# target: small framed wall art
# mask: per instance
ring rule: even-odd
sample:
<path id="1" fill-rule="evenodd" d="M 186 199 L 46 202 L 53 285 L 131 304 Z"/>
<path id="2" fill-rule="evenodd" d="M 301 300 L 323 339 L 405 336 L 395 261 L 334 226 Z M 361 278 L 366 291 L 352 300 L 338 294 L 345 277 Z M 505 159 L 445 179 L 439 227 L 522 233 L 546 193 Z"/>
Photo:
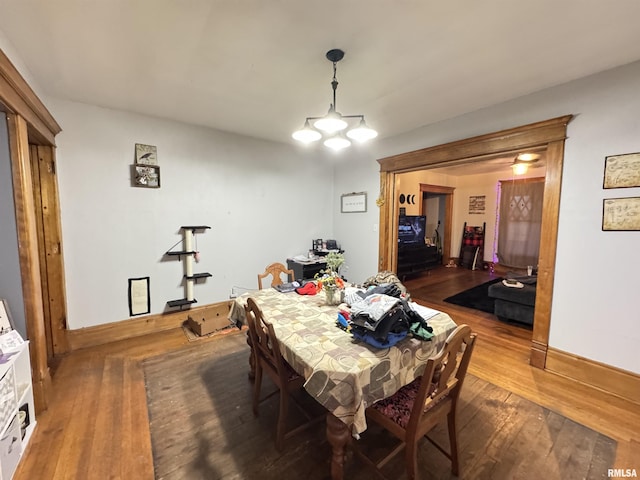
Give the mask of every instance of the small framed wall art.
<path id="1" fill-rule="evenodd" d="M 484 214 L 485 212 L 486 198 L 485 194 L 480 196 L 469 196 L 469 207 L 468 214 Z"/>
<path id="2" fill-rule="evenodd" d="M 150 298 L 149 285 L 150 277 L 142 277 L 138 278 L 130 278 L 128 281 L 128 300 L 130 316 L 146 314 L 150 313 Z"/>
<path id="3" fill-rule="evenodd" d="M 366 192 L 361 192 L 357 193 L 356 192 L 352 193 L 346 194 L 341 195 L 341 213 L 348 213 L 367 212 L 367 196 Z"/>
<path id="4" fill-rule="evenodd" d="M 621 188 L 640 187 L 640 153 L 631 153 L 628 154 L 609 156 L 605 158 L 605 165 L 603 189 Z"/>
<path id="5" fill-rule="evenodd" d="M 133 186 L 151 188 L 160 188 L 160 166 L 137 164 L 132 166 L 132 174 Z"/>
<path id="6" fill-rule="evenodd" d="M 135 164 L 154 165 L 158 165 L 157 152 L 157 148 L 156 146 L 140 144 L 135 144 Z"/>
<path id="7" fill-rule="evenodd" d="M 603 200 L 603 212 L 602 231 L 640 231 L 640 197 L 629 197 L 627 198 L 615 198 Z"/>

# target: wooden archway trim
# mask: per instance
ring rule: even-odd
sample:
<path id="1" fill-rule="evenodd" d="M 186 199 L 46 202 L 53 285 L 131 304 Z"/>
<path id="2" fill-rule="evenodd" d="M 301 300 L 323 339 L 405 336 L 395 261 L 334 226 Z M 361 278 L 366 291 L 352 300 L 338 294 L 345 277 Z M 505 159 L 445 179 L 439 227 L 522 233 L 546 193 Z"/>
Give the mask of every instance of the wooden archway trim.
<path id="1" fill-rule="evenodd" d="M 0 110 L 6 112 L 9 137 L 10 154 L 19 249 L 19 258 L 27 333 L 30 341 L 30 349 L 35 407 L 37 412 L 46 409 L 51 387 L 51 380 L 48 362 L 41 272 L 40 249 L 37 221 L 37 211 L 34 198 L 33 174 L 30 155 L 30 144 L 36 144 L 53 157 L 55 145 L 55 137 L 61 130 L 60 126 L 4 53 L 0 49 Z M 61 282 L 63 269 L 61 256 L 57 256 L 48 267 L 58 272 Z M 52 221 L 59 225 L 59 210 L 48 214 L 57 217 Z M 64 311 L 65 297 L 55 299 Z"/>
<path id="2" fill-rule="evenodd" d="M 545 152 L 547 164 L 541 233 L 541 242 L 535 311 L 530 360 L 531 365 L 541 368 L 545 368 L 551 318 L 551 307 L 555 267 L 562 168 L 567 125 L 574 115 L 567 115 L 540 122 L 427 148 L 379 159 L 381 196 L 378 200 L 380 208 L 379 269 L 393 268 L 394 248 L 397 243 L 396 232 L 397 220 L 394 214 L 397 210 L 396 184 L 398 174 L 412 171 L 464 163 L 474 163 L 499 155 L 507 155 L 533 149 Z"/>

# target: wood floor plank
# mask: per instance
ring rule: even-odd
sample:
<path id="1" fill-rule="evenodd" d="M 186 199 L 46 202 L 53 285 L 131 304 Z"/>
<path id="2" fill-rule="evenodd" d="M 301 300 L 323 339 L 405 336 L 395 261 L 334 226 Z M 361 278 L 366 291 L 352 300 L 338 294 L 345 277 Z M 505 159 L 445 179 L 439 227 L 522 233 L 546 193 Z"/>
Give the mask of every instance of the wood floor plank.
<path id="1" fill-rule="evenodd" d="M 92 442 L 92 446 L 87 459 L 87 464 L 107 473 L 109 478 L 115 478 L 114 473 L 120 471 L 120 460 L 119 449 L 114 449 L 111 445 L 120 445 L 122 436 L 121 430 L 122 422 L 113 422 L 113 418 L 122 418 L 123 414 L 121 391 L 122 393 L 124 361 L 122 357 L 114 357 L 110 356 L 105 359 L 103 377 L 101 386 L 106 387 L 99 390 L 97 408 L 90 413 L 95 424 Z"/>
<path id="2" fill-rule="evenodd" d="M 125 479 L 135 478 L 140 480 L 153 479 L 154 475 L 146 397 L 146 391 L 144 387 L 144 377 L 141 365 L 139 361 L 127 358 L 124 365 L 124 376 L 122 399 L 122 434 L 119 453 L 120 457 L 120 478 Z"/>
<path id="3" fill-rule="evenodd" d="M 72 378 L 68 388 L 77 393 L 74 397 L 69 410 L 70 414 L 66 418 L 66 422 L 58 427 L 64 434 L 61 439 L 60 450 L 52 478 L 70 479 L 79 477 L 90 478 L 91 465 L 88 460 L 96 432 L 94 418 L 91 413 L 97 410 L 99 397 L 95 394 L 99 389 L 102 382 L 103 362 L 97 359 L 92 359 L 91 363 L 85 363 L 81 366 L 77 365 L 83 373 L 80 377 Z M 54 406 L 60 408 L 60 404 Z M 42 427 L 47 428 L 46 423 Z"/>

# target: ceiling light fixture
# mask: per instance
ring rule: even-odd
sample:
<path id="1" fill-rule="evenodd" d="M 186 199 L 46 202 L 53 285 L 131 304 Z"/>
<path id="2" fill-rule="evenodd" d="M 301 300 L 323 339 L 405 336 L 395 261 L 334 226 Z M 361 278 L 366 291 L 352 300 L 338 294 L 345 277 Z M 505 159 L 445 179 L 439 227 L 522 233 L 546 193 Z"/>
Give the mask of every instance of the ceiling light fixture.
<path id="1" fill-rule="evenodd" d="M 333 63 L 333 78 L 331 83 L 333 92 L 333 101 L 330 105 L 328 113 L 322 117 L 307 117 L 303 128 L 293 133 L 293 138 L 306 144 L 319 140 L 325 135 L 324 145 L 336 151 L 349 147 L 351 143 L 350 139 L 363 143 L 377 136 L 377 132 L 366 125 L 364 115 L 341 115 L 336 109 L 336 92 L 338 84 L 336 77 L 336 65 L 344 56 L 344 52 L 339 49 L 332 49 L 326 53 L 326 58 Z M 349 126 L 348 119 L 360 119 L 358 125 L 346 131 L 346 138 L 343 133 Z"/>
<path id="2" fill-rule="evenodd" d="M 536 153 L 521 153 L 517 155 L 516 160 L 526 162 L 534 162 L 538 160 L 540 158 L 540 154 Z"/>
<path id="3" fill-rule="evenodd" d="M 516 156 L 513 163 L 512 167 L 514 175 L 523 175 L 527 173 L 530 165 L 538 161 L 540 154 L 534 153 L 521 153 Z"/>
<path id="4" fill-rule="evenodd" d="M 512 166 L 512 167 L 514 175 L 523 175 L 527 173 L 528 169 L 528 165 L 529 164 L 516 161 L 515 160 Z"/>

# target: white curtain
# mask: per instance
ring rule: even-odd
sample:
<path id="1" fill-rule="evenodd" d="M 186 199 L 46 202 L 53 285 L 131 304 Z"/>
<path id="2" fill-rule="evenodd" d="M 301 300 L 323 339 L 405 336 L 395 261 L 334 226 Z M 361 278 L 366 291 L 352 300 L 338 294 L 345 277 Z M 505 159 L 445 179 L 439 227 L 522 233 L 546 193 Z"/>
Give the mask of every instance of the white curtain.
<path id="1" fill-rule="evenodd" d="M 498 230 L 497 255 L 500 265 L 517 268 L 525 268 L 529 266 L 537 267 L 538 263 L 544 189 L 544 178 L 539 179 L 530 179 L 506 181 L 500 181 L 500 197 L 498 217 Z"/>

